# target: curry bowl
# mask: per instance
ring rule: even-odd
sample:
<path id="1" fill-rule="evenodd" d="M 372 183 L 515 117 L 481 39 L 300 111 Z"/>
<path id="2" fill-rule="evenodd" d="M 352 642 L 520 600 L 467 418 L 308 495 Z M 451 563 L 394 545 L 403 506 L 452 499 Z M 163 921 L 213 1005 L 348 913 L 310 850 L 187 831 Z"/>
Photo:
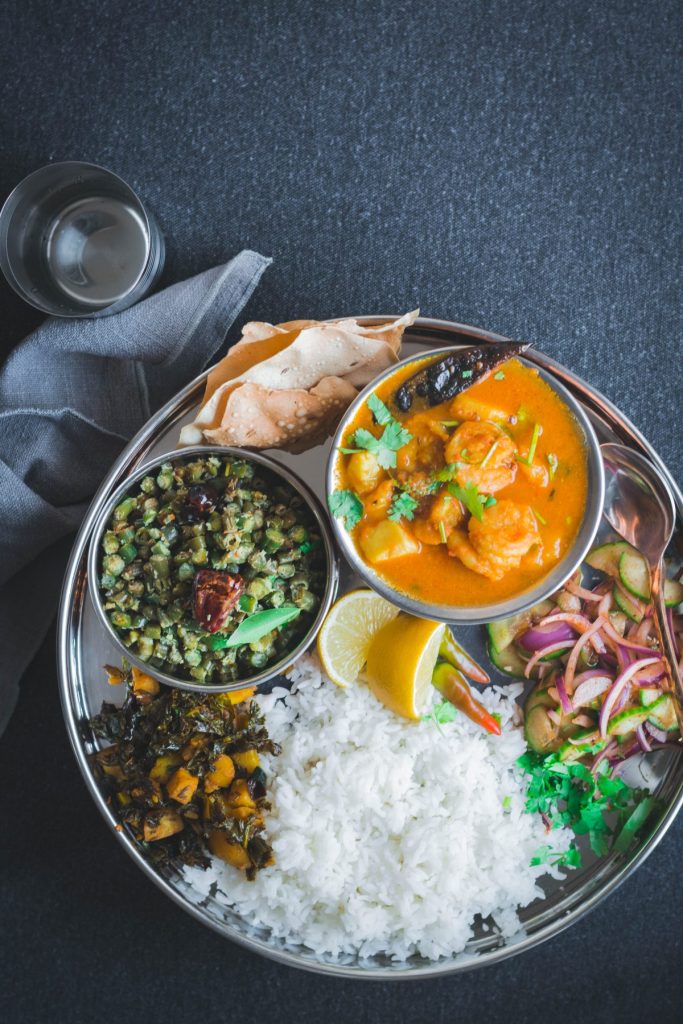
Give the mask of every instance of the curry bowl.
<path id="1" fill-rule="evenodd" d="M 184 690 L 226 692 L 259 686 L 285 670 L 313 641 L 338 589 L 338 568 L 334 544 L 324 511 L 317 497 L 295 473 L 263 454 L 227 447 L 198 446 L 176 450 L 146 462 L 120 484 L 101 507 L 93 527 L 88 554 L 89 593 L 100 622 L 128 662 L 162 682 Z"/>
<path id="2" fill-rule="evenodd" d="M 597 437 L 583 408 L 549 372 L 513 349 L 495 373 L 482 371 L 482 379 L 465 384 L 441 405 L 431 398 L 421 376 L 432 366 L 432 379 L 446 359 L 470 367 L 469 347 L 455 347 L 422 353 L 390 368 L 357 396 L 339 424 L 327 464 L 326 487 L 335 538 L 346 560 L 365 583 L 401 609 L 417 616 L 455 624 L 483 624 L 522 612 L 550 596 L 578 569 L 599 528 L 604 498 L 604 470 Z M 461 482 L 466 477 L 465 488 L 441 483 L 437 493 L 456 493 L 460 516 L 472 508 L 469 535 L 479 541 L 487 527 L 491 532 L 475 551 L 462 522 L 447 535 L 441 521 L 434 523 L 442 535 L 427 536 L 422 509 L 436 504 L 434 480 Z M 539 543 L 529 545 L 529 555 L 497 578 L 502 556 L 497 550 L 493 522 L 510 549 L 518 540 L 509 527 L 510 514 L 518 514 L 520 494 Z M 441 436 L 438 471 L 425 474 L 423 464 L 406 462 L 411 424 L 425 417 Z M 358 494 L 349 486 L 350 459 L 371 462 L 364 444 L 383 462 L 382 483 L 369 494 Z M 445 458 L 457 438 L 479 433 L 489 427 L 494 441 L 481 462 L 468 461 L 468 449 L 462 448 L 463 463 Z M 410 540 L 397 557 L 373 561 L 375 538 L 380 532 L 398 537 L 397 525 Z M 492 476 L 495 460 L 487 468 L 486 484 L 478 493 L 476 467 L 484 467 L 497 447 L 496 457 L 510 482 Z M 382 486 L 395 496 L 382 517 L 392 526 L 375 529 Z M 387 424 L 392 432 L 388 450 L 379 451 L 370 433 L 383 439 Z M 533 415 L 545 407 L 545 428 Z M 547 451 L 551 438 L 562 458 Z M 482 554 L 484 542 L 493 548 L 491 556 Z M 476 403 L 492 411 L 479 416 Z M 477 512 L 476 498 L 483 502 L 483 516 Z M 472 369 L 465 369 L 462 376 L 472 378 Z M 454 407 L 461 415 L 450 419 Z M 505 464 L 502 451 L 511 452 Z M 352 527 L 344 515 L 350 510 Z M 402 450 L 401 436 L 409 438 Z M 490 351 L 484 346 L 484 363 Z M 358 427 L 364 436 L 357 442 Z"/>

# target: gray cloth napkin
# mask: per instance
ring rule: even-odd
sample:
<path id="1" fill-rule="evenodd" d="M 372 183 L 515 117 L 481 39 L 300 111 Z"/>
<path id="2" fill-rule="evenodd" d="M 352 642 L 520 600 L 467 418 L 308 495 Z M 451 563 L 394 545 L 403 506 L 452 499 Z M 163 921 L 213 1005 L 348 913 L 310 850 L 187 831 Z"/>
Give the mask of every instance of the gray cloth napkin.
<path id="1" fill-rule="evenodd" d="M 0 734 L 6 725 L 17 699 L 19 679 L 44 637 L 57 608 L 66 551 L 64 539 L 77 528 L 102 477 L 126 443 L 155 410 L 195 376 L 209 362 L 252 293 L 270 260 L 254 252 L 244 250 L 230 262 L 165 289 L 117 315 L 94 320 L 47 320 L 13 351 L 0 371 Z"/>

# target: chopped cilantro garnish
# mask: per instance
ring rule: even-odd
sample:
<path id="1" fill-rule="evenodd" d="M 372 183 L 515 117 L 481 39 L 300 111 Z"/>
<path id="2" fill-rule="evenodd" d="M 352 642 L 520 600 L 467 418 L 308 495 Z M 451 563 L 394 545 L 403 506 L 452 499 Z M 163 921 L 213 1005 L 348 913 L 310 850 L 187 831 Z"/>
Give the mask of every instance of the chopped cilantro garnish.
<path id="1" fill-rule="evenodd" d="M 440 520 L 438 525 L 441 542 L 445 544 L 447 543 L 447 537 L 444 522 Z"/>
<path id="2" fill-rule="evenodd" d="M 509 810 L 511 806 L 512 800 L 511 796 L 509 794 L 503 798 L 502 802 L 502 806 L 505 811 Z"/>
<path id="3" fill-rule="evenodd" d="M 453 427 L 457 427 L 460 425 L 460 421 L 452 420 L 441 420 L 439 422 L 441 426 L 448 428 Z"/>
<path id="4" fill-rule="evenodd" d="M 336 490 L 328 495 L 328 506 L 333 517 L 343 519 L 347 529 L 351 531 L 360 520 L 363 513 L 363 505 L 360 498 L 352 490 Z"/>
<path id="5" fill-rule="evenodd" d="M 503 371 L 501 370 L 500 370 L 494 374 L 494 380 L 500 381 L 505 379 L 505 375 Z"/>
<path id="6" fill-rule="evenodd" d="M 637 831 L 647 818 L 655 803 L 646 790 L 630 788 L 620 777 L 610 777 L 610 766 L 607 760 L 600 763 L 594 775 L 582 762 L 561 762 L 556 754 L 543 755 L 528 750 L 517 762 L 526 774 L 526 812 L 541 813 L 550 821 L 550 828 L 569 827 L 578 835 L 587 835 L 592 849 L 597 855 L 603 855 L 613 848 L 620 852 L 628 848 Z M 534 856 L 532 864 L 550 863 L 580 866 L 582 857 L 573 843 L 565 853 L 554 853 L 550 847 L 542 847 Z"/>
<path id="7" fill-rule="evenodd" d="M 364 450 L 373 453 L 382 467 L 386 469 L 394 468 L 397 463 L 396 452 L 412 439 L 412 435 L 397 421 L 393 419 L 385 426 L 381 436 L 378 438 L 368 430 L 364 428 L 358 428 L 350 439 L 353 448 L 340 448 L 344 454 L 351 454 Z"/>
<path id="8" fill-rule="evenodd" d="M 393 417 L 389 409 L 381 399 L 377 395 L 373 394 L 368 398 L 367 405 L 371 412 L 376 423 L 380 425 L 386 425 L 392 421 Z"/>
<path id="9" fill-rule="evenodd" d="M 422 721 L 433 721 L 438 729 L 443 724 L 453 721 L 457 716 L 457 709 L 447 700 L 433 706 L 429 713 L 422 716 Z"/>
<path id="10" fill-rule="evenodd" d="M 549 467 L 549 474 L 550 480 L 554 479 L 559 464 L 557 456 L 553 453 L 548 453 L 546 457 Z"/>
<path id="11" fill-rule="evenodd" d="M 434 473 L 433 476 L 434 481 L 441 483 L 449 483 L 455 476 L 459 467 L 459 463 L 449 463 L 440 470 Z"/>
<path id="12" fill-rule="evenodd" d="M 538 439 L 542 431 L 542 427 L 539 423 L 535 423 L 534 425 L 532 437 L 527 457 L 525 461 L 528 466 L 532 466 L 536 450 Z"/>
<path id="13" fill-rule="evenodd" d="M 399 521 L 403 517 L 410 521 L 414 518 L 414 512 L 419 503 L 407 492 L 403 491 L 393 498 L 388 514 L 388 518 L 395 521 Z"/>
<path id="14" fill-rule="evenodd" d="M 495 440 L 482 460 L 480 464 L 481 468 L 484 468 L 488 463 L 499 444 L 499 440 Z"/>
<path id="15" fill-rule="evenodd" d="M 473 371 L 471 370 L 465 370 L 461 372 L 461 376 L 463 379 L 467 379 L 473 376 Z"/>
<path id="16" fill-rule="evenodd" d="M 532 506 L 532 512 L 535 517 L 540 524 L 544 526 L 547 525 L 547 521 L 536 508 Z"/>
<path id="17" fill-rule="evenodd" d="M 476 486 L 471 482 L 462 487 L 455 483 L 448 484 L 448 489 L 449 493 L 459 500 L 475 518 L 482 522 L 483 514 L 482 497 L 479 493 Z"/>
<path id="18" fill-rule="evenodd" d="M 491 507 L 497 503 L 497 499 L 493 495 L 489 495 L 484 502 L 484 508 L 488 508 Z"/>

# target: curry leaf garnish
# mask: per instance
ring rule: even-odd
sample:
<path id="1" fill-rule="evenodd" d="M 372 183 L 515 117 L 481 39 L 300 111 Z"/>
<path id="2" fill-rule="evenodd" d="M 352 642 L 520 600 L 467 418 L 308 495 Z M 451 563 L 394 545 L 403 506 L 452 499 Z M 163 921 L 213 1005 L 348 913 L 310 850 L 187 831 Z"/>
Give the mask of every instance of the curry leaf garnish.
<path id="1" fill-rule="evenodd" d="M 361 519 L 363 512 L 363 505 L 360 498 L 356 495 L 354 491 L 337 489 L 328 495 L 328 506 L 333 517 L 343 519 L 347 529 L 352 530 Z"/>
<path id="2" fill-rule="evenodd" d="M 532 437 L 527 457 L 525 461 L 528 466 L 532 465 L 534 460 L 538 439 L 542 431 L 542 427 L 539 423 L 535 423 L 533 430 Z"/>
<path id="3" fill-rule="evenodd" d="M 403 491 L 393 498 L 388 514 L 388 518 L 395 521 L 399 521 L 403 517 L 410 521 L 414 519 L 414 512 L 419 503 L 408 493 Z"/>
<path id="4" fill-rule="evenodd" d="M 301 609 L 292 605 L 284 605 L 280 607 L 268 609 L 254 613 L 246 618 L 240 623 L 232 634 L 221 638 L 220 644 L 217 643 L 218 637 L 214 637 L 213 649 L 231 648 L 245 644 L 253 643 L 272 631 L 294 620 L 300 614 Z"/>
<path id="5" fill-rule="evenodd" d="M 460 501 L 477 520 L 483 521 L 483 512 L 482 497 L 479 493 L 475 484 L 469 482 L 463 487 L 455 483 L 448 484 L 448 490 L 450 494 Z"/>
<path id="6" fill-rule="evenodd" d="M 385 404 L 377 395 L 373 394 L 368 398 L 367 405 L 371 412 L 376 423 L 380 425 L 385 425 L 391 422 L 394 418 L 388 407 Z"/>

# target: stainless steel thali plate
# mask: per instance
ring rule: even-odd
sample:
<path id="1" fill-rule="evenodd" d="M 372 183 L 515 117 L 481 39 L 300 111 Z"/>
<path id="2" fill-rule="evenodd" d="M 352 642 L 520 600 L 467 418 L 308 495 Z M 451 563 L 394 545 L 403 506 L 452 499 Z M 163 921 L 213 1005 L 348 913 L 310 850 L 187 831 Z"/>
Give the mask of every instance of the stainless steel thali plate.
<path id="1" fill-rule="evenodd" d="M 189 384 L 147 423 L 113 465 L 96 496 L 75 542 L 64 583 L 58 623 L 58 660 L 63 711 L 74 753 L 89 790 L 115 837 L 152 881 L 185 910 L 221 934 L 247 948 L 289 965 L 337 976 L 373 979 L 423 978 L 449 974 L 500 961 L 521 952 L 559 933 L 594 907 L 643 862 L 663 836 L 683 803 L 683 757 L 667 751 L 659 751 L 640 768 L 660 802 L 638 847 L 630 855 L 612 854 L 600 860 L 584 855 L 584 867 L 570 872 L 564 881 L 541 881 L 546 896 L 520 911 L 521 931 L 505 940 L 497 932 L 478 928 L 464 955 L 435 962 L 416 957 L 398 963 L 380 955 L 370 958 L 320 956 L 310 949 L 271 937 L 266 929 L 257 928 L 211 897 L 193 890 L 180 872 L 159 873 L 144 857 L 125 832 L 115 831 L 116 821 L 102 797 L 89 766 L 89 757 L 98 745 L 87 722 L 109 694 L 102 665 L 117 661 L 118 653 L 98 619 L 89 598 L 86 562 L 89 539 L 100 509 L 110 491 L 140 463 L 175 448 L 180 426 L 191 419 L 203 392 L 206 373 Z M 683 496 L 660 459 L 630 421 L 611 403 L 564 367 L 532 349 L 525 357 L 554 375 L 581 402 L 601 441 L 620 441 L 647 456 L 669 481 L 677 503 L 677 527 L 674 541 L 683 551 Z M 437 347 L 509 340 L 499 335 L 459 323 L 421 318 L 406 332 L 403 352 L 407 355 Z M 284 465 L 291 466 L 319 494 L 323 494 L 328 443 L 300 456 L 269 452 Z M 455 629 L 458 637 L 477 658 L 485 659 L 482 627 L 466 626 Z M 392 319 L 389 315 L 361 318 L 366 325 Z M 342 578 L 342 590 L 354 582 L 349 570 Z"/>

